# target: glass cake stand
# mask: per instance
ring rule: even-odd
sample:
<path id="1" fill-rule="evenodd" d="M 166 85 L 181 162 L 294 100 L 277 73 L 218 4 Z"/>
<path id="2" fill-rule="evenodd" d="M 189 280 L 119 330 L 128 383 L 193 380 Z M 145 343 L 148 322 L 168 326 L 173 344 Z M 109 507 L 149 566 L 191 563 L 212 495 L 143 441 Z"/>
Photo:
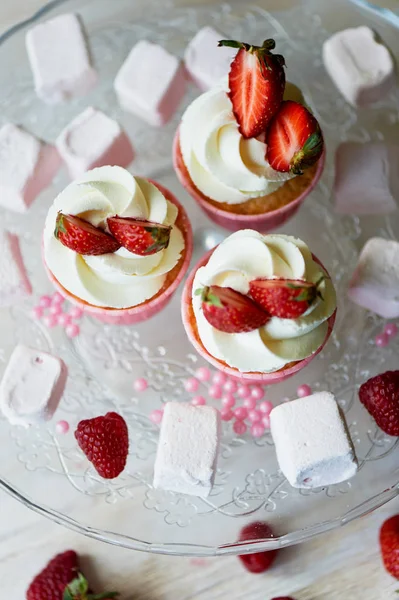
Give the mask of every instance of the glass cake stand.
<path id="1" fill-rule="evenodd" d="M 2 121 L 18 122 L 50 142 L 64 125 L 88 105 L 94 105 L 119 120 L 130 135 L 137 155 L 132 172 L 157 179 L 184 201 L 195 228 L 195 260 L 227 234 L 210 222 L 179 185 L 171 166 L 172 138 L 182 111 L 163 129 L 154 129 L 118 108 L 112 84 L 118 68 L 134 43 L 142 37 L 155 41 L 181 57 L 186 45 L 199 28 L 210 23 L 228 37 L 255 42 L 273 36 L 287 63 L 287 78 L 299 86 L 319 119 L 326 139 L 328 161 L 322 180 L 295 217 L 283 229 L 305 240 L 329 270 L 338 290 L 339 308 L 336 326 L 330 343 L 308 368 L 288 381 L 268 388 L 265 396 L 275 403 L 295 397 L 297 385 L 308 382 L 314 391 L 327 389 L 335 394 L 344 410 L 360 463 L 359 474 L 349 482 L 313 490 L 293 490 L 279 471 L 269 431 L 257 440 L 250 435 L 236 436 L 230 423 L 225 424 L 215 485 L 208 500 L 156 490 L 152 488 L 152 473 L 159 429 L 149 418 L 150 411 L 170 400 L 189 400 L 192 395 L 185 391 L 184 383 L 203 364 L 186 339 L 180 317 L 178 292 L 168 309 L 148 322 L 134 327 L 106 326 L 86 316 L 81 322 L 81 335 L 70 341 L 61 328 L 49 329 L 30 315 L 40 295 L 52 291 L 41 264 L 40 241 L 45 216 L 52 199 L 68 182 L 65 172 L 59 175 L 51 188 L 41 195 L 25 217 L 1 210 L 2 225 L 19 236 L 35 294 L 20 305 L 0 311 L 0 375 L 14 346 L 20 342 L 61 355 L 69 367 L 69 377 L 65 394 L 55 418 L 45 426 L 26 429 L 11 426 L 0 416 L 0 488 L 36 512 L 90 537 L 129 548 L 165 554 L 202 555 L 236 554 L 291 545 L 350 522 L 387 502 L 399 493 L 399 446 L 396 438 L 391 438 L 378 429 L 357 398 L 359 383 L 388 368 L 397 368 L 399 336 L 387 348 L 377 349 L 373 339 L 384 327 L 383 321 L 348 302 L 345 291 L 360 247 L 371 234 L 398 239 L 399 219 L 339 217 L 332 210 L 333 153 L 340 140 L 397 140 L 399 128 L 399 98 L 397 90 L 379 104 L 358 113 L 343 101 L 325 72 L 320 56 L 323 41 L 337 29 L 363 23 L 375 28 L 395 54 L 399 55 L 398 23 L 393 13 L 375 10 L 362 2 L 308 0 L 279 12 L 268 12 L 259 5 L 240 2 L 206 6 L 177 6 L 174 2 L 148 3 L 144 17 L 130 0 L 58 0 L 4 35 L 0 41 L 0 97 Z M 100 75 L 98 86 L 87 96 L 50 108 L 35 97 L 24 42 L 25 33 L 30 25 L 69 10 L 79 12 L 88 30 L 93 58 Z M 111 481 L 101 480 L 77 447 L 72 433 L 78 420 L 103 414 L 111 409 L 122 413 L 129 425 L 131 445 L 127 467 L 121 476 Z M 253 543 L 236 543 L 239 531 L 248 521 L 268 520 L 277 537 Z M 67 435 L 56 434 L 55 423 L 64 418 L 72 427 Z M 132 383 L 142 376 L 150 383 L 146 391 L 136 392 Z M 198 392 L 213 404 L 221 401 L 209 399 L 210 383 L 201 383 Z M 192 85 L 184 99 L 184 107 L 199 93 Z"/>

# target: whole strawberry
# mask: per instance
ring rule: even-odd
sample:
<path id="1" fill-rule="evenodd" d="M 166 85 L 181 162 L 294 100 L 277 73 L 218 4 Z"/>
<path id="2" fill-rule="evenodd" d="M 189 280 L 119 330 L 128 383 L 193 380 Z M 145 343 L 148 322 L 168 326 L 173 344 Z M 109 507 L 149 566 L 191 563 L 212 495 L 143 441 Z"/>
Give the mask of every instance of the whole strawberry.
<path id="1" fill-rule="evenodd" d="M 261 573 L 269 569 L 277 556 L 278 550 L 272 550 L 268 551 L 264 551 L 252 554 L 240 555 L 238 557 L 249 572 L 253 573 Z M 253 522 L 244 527 L 240 532 L 239 541 L 244 541 L 262 539 L 274 537 L 271 527 L 266 522 Z"/>
<path id="2" fill-rule="evenodd" d="M 306 107 L 296 102 L 288 100 L 282 103 L 272 120 L 266 134 L 266 142 L 267 146 L 266 157 L 271 167 L 277 171 L 290 172 L 296 175 L 302 174 L 303 170 L 315 164 L 322 154 L 324 145 L 323 138 L 318 122 Z"/>
<path id="3" fill-rule="evenodd" d="M 203 313 L 207 321 L 214 327 L 220 331 L 227 333 L 238 333 L 249 332 L 262 326 L 270 319 L 270 315 L 260 308 L 248 297 L 228 287 L 222 287 L 213 285 L 196 290 L 195 294 L 201 296 Z"/>
<path id="4" fill-rule="evenodd" d="M 54 234 L 57 239 L 65 246 L 79 254 L 84 255 L 100 255 L 114 252 L 119 249 L 121 245 L 115 238 L 84 220 L 78 217 L 71 215 L 67 215 L 59 212 L 56 219 L 56 224 Z"/>
<path id="5" fill-rule="evenodd" d="M 261 47 L 230 40 L 221 40 L 218 45 L 237 48 L 238 52 L 231 64 L 229 75 L 229 97 L 232 103 L 234 116 L 239 126 L 239 130 L 244 138 L 255 138 L 265 131 L 270 121 L 278 109 L 283 99 L 285 86 L 284 59 L 282 55 L 276 55 L 271 52 L 275 47 L 274 39 L 267 39 Z"/>
<path id="6" fill-rule="evenodd" d="M 399 579 L 399 514 L 386 520 L 383 524 L 380 531 L 380 546 L 383 562 L 386 569 L 393 577 Z"/>
<path id="7" fill-rule="evenodd" d="M 171 231 L 171 227 L 148 221 L 127 217 L 114 216 L 107 219 L 108 227 L 111 233 L 121 245 L 132 253 L 142 256 L 149 256 L 167 248 L 169 244 Z"/>
<path id="8" fill-rule="evenodd" d="M 360 387 L 359 392 L 359 398 L 361 402 L 375 420 L 378 426 L 386 433 L 393 436 L 399 436 L 399 370 L 395 371 L 389 371 L 371 378 Z"/>
<path id="9" fill-rule="evenodd" d="M 295 319 L 304 314 L 315 301 L 317 297 L 322 297 L 318 289 L 323 278 L 316 283 L 311 283 L 299 280 L 275 279 L 258 279 L 250 282 L 250 294 L 256 303 L 265 310 L 272 316 L 288 319 Z"/>
<path id="10" fill-rule="evenodd" d="M 114 412 L 110 412 L 105 415 L 79 422 L 75 433 L 75 437 L 80 447 L 101 477 L 108 479 L 116 478 L 125 468 L 129 448 L 128 429 L 125 420 L 118 414 Z"/>

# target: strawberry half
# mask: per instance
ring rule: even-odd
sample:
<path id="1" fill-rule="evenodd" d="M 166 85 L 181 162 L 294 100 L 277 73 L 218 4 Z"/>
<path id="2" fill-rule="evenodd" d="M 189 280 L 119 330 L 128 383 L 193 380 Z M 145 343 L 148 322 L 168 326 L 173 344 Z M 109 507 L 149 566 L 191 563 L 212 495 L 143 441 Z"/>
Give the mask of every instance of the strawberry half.
<path id="1" fill-rule="evenodd" d="M 118 241 L 121 245 L 134 254 L 145 256 L 154 254 L 168 247 L 172 227 L 148 221 L 127 217 L 114 216 L 107 219 L 108 226 L 111 233 Z"/>
<path id="2" fill-rule="evenodd" d="M 271 315 L 276 317 L 288 319 L 294 319 L 299 317 L 305 313 L 317 297 L 321 297 L 318 287 L 324 277 L 323 277 L 316 283 L 311 283 L 299 280 L 275 279 L 261 279 L 250 281 L 250 294 L 256 303 Z"/>
<path id="3" fill-rule="evenodd" d="M 284 60 L 283 56 L 272 54 L 271 50 L 275 48 L 275 43 L 274 39 L 267 39 L 261 47 L 230 40 L 221 40 L 218 45 L 239 48 L 238 53 L 232 62 L 229 74 L 229 91 L 228 95 L 232 103 L 234 116 L 239 126 L 239 130 L 244 138 L 251 138 L 259 136 L 267 127 L 270 121 L 278 109 L 283 99 L 285 85 Z"/>
<path id="4" fill-rule="evenodd" d="M 56 223 L 54 233 L 55 237 L 65 246 L 79 254 L 84 255 L 100 255 L 114 252 L 119 249 L 121 244 L 110 235 L 79 217 L 64 214 L 59 212 L 56 219 Z"/>
<path id="5" fill-rule="evenodd" d="M 249 332 L 262 326 L 270 319 L 270 315 L 260 308 L 248 297 L 228 287 L 213 286 L 196 290 L 195 295 L 201 295 L 203 313 L 207 321 L 214 327 L 220 331 L 227 333 L 238 333 Z"/>
<path id="6" fill-rule="evenodd" d="M 278 111 L 274 116 L 267 131 L 266 138 L 267 148 L 265 157 L 274 170 L 284 172 L 290 172 L 296 175 L 303 173 L 303 169 L 310 167 L 319 159 L 323 151 L 324 144 L 323 137 L 318 122 L 308 109 L 296 102 L 289 100 L 282 102 Z"/>

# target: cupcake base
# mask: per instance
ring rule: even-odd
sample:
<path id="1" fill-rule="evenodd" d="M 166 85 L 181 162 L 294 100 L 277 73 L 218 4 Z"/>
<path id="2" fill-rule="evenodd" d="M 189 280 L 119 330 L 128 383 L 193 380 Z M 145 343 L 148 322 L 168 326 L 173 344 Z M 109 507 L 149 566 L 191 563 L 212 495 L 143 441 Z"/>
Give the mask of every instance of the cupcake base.
<path id="1" fill-rule="evenodd" d="M 271 373 L 251 372 L 241 372 L 237 369 L 229 366 L 225 363 L 211 355 L 205 348 L 200 338 L 192 304 L 192 290 L 195 274 L 199 268 L 206 265 L 214 249 L 212 249 L 200 259 L 191 272 L 186 282 L 183 290 L 181 307 L 183 324 L 190 341 L 200 355 L 212 365 L 229 376 L 241 382 L 266 385 L 281 382 L 297 373 L 310 363 L 321 351 L 327 342 L 332 332 L 336 317 L 336 309 L 328 320 L 328 329 L 326 337 L 322 345 L 310 356 L 302 360 L 290 363 L 280 370 Z M 314 260 L 328 273 L 320 261 L 313 255 Z"/>
<path id="2" fill-rule="evenodd" d="M 193 183 L 183 160 L 180 145 L 179 128 L 176 132 L 173 144 L 173 163 L 176 174 L 181 184 L 200 206 L 212 221 L 231 231 L 237 231 L 241 229 L 254 229 L 262 233 L 266 233 L 282 225 L 295 214 L 308 195 L 316 185 L 322 174 L 325 161 L 325 151 L 317 163 L 303 174 L 284 183 L 278 190 L 267 196 L 250 200 L 242 204 L 230 205 L 219 203 L 205 196 Z"/>
<path id="3" fill-rule="evenodd" d="M 92 305 L 75 296 L 63 287 L 47 266 L 43 257 L 44 265 L 49 278 L 57 290 L 69 301 L 83 310 L 85 314 L 90 315 L 107 324 L 129 325 L 138 323 L 147 320 L 165 308 L 168 304 L 187 271 L 191 260 L 193 249 L 193 235 L 191 225 L 185 210 L 177 199 L 171 192 L 155 181 L 149 180 L 158 188 L 167 199 L 178 207 L 179 213 L 176 222 L 184 237 L 185 247 L 178 263 L 167 275 L 165 283 L 159 292 L 148 300 L 136 306 L 120 309 L 106 308 Z"/>

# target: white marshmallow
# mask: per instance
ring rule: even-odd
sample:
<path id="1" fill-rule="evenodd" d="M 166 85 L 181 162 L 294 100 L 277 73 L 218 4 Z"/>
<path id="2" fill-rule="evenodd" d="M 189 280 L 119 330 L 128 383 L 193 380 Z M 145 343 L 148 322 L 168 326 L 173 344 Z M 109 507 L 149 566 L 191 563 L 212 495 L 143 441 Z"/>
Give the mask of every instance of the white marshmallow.
<path id="1" fill-rule="evenodd" d="M 191 77 L 200 88 L 205 91 L 217 84 L 221 78 L 227 75 L 229 71 L 231 62 L 237 51 L 236 49 L 227 47 L 218 47 L 218 42 L 225 37 L 212 27 L 207 26 L 198 31 L 187 47 L 184 54 L 185 66 Z"/>
<path id="2" fill-rule="evenodd" d="M 349 286 L 348 295 L 353 302 L 387 319 L 399 317 L 399 242 L 376 237 L 368 240 L 361 251 L 356 268 Z"/>
<path id="3" fill-rule="evenodd" d="M 32 290 L 31 285 L 28 279 L 20 250 L 18 237 L 5 231 L 0 231 L 0 307 L 10 306 L 25 296 L 31 294 Z"/>
<path id="4" fill-rule="evenodd" d="M 50 354 L 18 344 L 13 351 L 0 384 L 0 407 L 2 412 L 12 425 L 28 426 L 50 420 L 57 408 L 63 393 L 67 376 L 67 368 L 61 359 Z"/>
<path id="5" fill-rule="evenodd" d="M 40 192 L 49 185 L 60 167 L 61 160 L 55 148 L 42 142 L 24 130 L 8 122 L 0 130 L 0 205 L 8 209 L 18 212 L 25 212 Z"/>
<path id="6" fill-rule="evenodd" d="M 376 35 L 369 27 L 362 26 L 348 29 L 338 32 L 325 41 L 323 48 L 323 61 L 326 69 L 336 86 L 348 102 L 355 106 L 367 106 L 385 97 L 394 85 L 395 81 L 395 72 L 393 59 L 387 48 L 376 39 Z"/>
<path id="7" fill-rule="evenodd" d="M 399 146 L 380 142 L 360 143 L 346 142 L 339 145 L 336 152 L 335 159 L 336 166 L 334 187 L 335 209 L 338 213 L 345 214 L 367 215 L 378 214 L 389 214 L 397 209 L 395 198 L 399 196 L 399 172 L 397 166 L 399 162 Z"/>
<path id="8" fill-rule="evenodd" d="M 96 72 L 90 63 L 90 59 L 81 22 L 77 16 L 71 13 L 61 15 L 37 25 L 28 31 L 26 37 L 26 45 L 34 79 L 36 94 L 47 103 L 54 104 L 66 100 L 73 96 L 86 93 L 94 86 L 97 80 Z"/>
<path id="9" fill-rule="evenodd" d="M 65 127 L 59 135 L 56 141 L 56 145 L 61 156 L 67 165 L 71 178 L 76 179 L 89 170 L 107 165 L 118 166 L 126 168 L 132 161 L 134 157 L 133 149 L 129 139 L 118 123 L 100 111 L 92 107 L 88 107 Z"/>
<path id="10" fill-rule="evenodd" d="M 126 110 L 135 114 L 153 126 L 162 126 L 172 117 L 184 95 L 186 87 L 186 79 L 184 67 L 177 57 L 169 53 L 160 46 L 144 40 L 140 40 L 133 48 L 120 69 L 115 79 L 114 86 L 120 105 Z"/>
<path id="11" fill-rule="evenodd" d="M 291 485 L 297 488 L 314 488 L 330 485 L 344 481 L 354 476 L 357 470 L 357 463 L 352 444 L 346 429 L 345 423 L 333 395 L 328 392 L 319 392 L 307 397 L 284 403 L 273 409 L 270 415 L 271 432 L 275 444 L 278 462 L 281 470 Z"/>
<path id="12" fill-rule="evenodd" d="M 221 430 L 219 412 L 212 407 L 206 406 L 195 407 L 186 403 L 175 403 L 171 402 L 166 404 L 163 416 L 154 471 L 154 487 L 171 491 L 205 497 L 209 496 L 214 480 Z"/>

